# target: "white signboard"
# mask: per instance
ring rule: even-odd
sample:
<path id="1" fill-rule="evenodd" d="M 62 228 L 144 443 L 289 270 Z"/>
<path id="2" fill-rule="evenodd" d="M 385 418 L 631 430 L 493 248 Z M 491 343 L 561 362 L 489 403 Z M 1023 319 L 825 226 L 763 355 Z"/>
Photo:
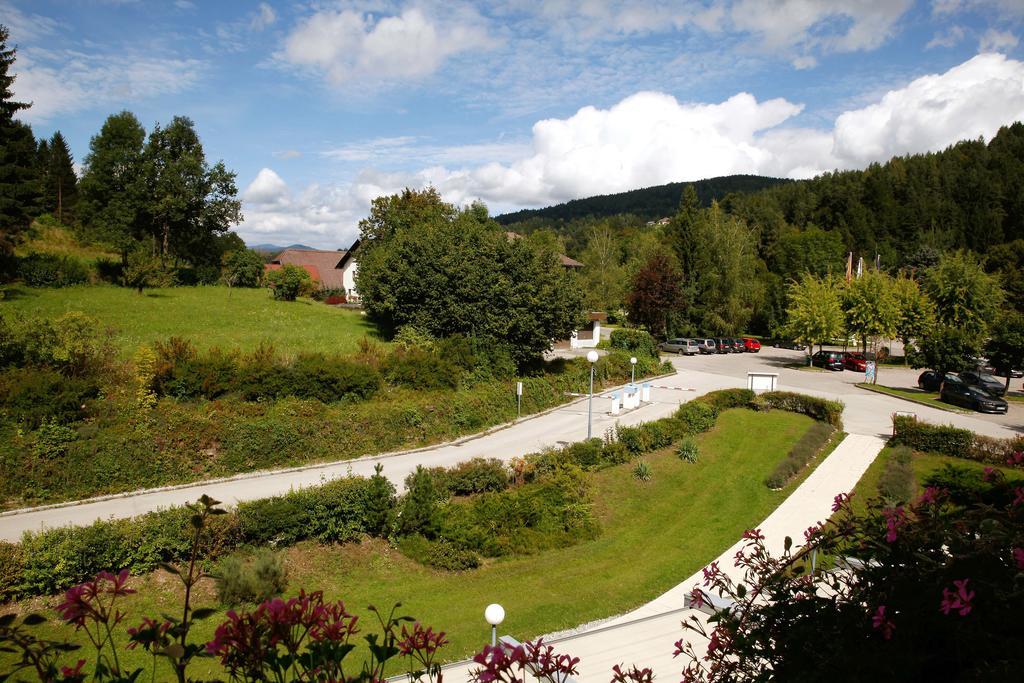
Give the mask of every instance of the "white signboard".
<path id="1" fill-rule="evenodd" d="M 776 391 L 778 384 L 778 373 L 762 373 L 748 372 L 748 389 L 758 394 L 770 391 Z"/>

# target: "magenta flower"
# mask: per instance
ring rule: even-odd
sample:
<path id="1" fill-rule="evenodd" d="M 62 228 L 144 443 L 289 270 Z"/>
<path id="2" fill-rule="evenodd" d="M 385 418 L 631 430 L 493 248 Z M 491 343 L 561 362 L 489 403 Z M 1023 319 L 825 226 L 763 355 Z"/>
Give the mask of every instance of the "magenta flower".
<path id="1" fill-rule="evenodd" d="M 887 532 L 885 538 L 886 542 L 891 543 L 895 542 L 898 538 L 897 529 L 905 523 L 906 519 L 902 505 L 895 508 L 887 508 L 883 510 L 886 520 Z"/>
<path id="2" fill-rule="evenodd" d="M 654 674 L 652 668 L 646 668 L 640 669 L 634 665 L 629 669 L 625 671 L 621 670 L 621 665 L 614 665 L 612 671 L 614 672 L 610 683 L 652 683 L 654 679 Z"/>
<path id="3" fill-rule="evenodd" d="M 1012 503 L 1012 507 L 1016 507 L 1024 504 L 1024 487 L 1015 487 L 1014 491 L 1015 493 L 1015 497 Z"/>
<path id="4" fill-rule="evenodd" d="M 925 488 L 921 496 L 915 502 L 915 506 L 932 505 L 938 502 L 944 491 L 938 487 L 930 486 Z"/>
<path id="5" fill-rule="evenodd" d="M 1019 466 L 1024 464 L 1024 452 L 1020 451 L 1014 451 L 1006 460 L 1007 465 L 1014 466 Z"/>
<path id="6" fill-rule="evenodd" d="M 705 595 L 699 586 L 694 586 L 689 595 L 693 609 L 700 609 L 705 603 Z"/>
<path id="7" fill-rule="evenodd" d="M 431 655 L 444 645 L 449 644 L 445 632 L 434 632 L 431 627 L 424 628 L 419 622 L 415 622 L 411 631 L 403 624 L 401 632 L 401 639 L 397 644 L 401 654 L 408 656 L 418 652 L 427 655 Z"/>
<path id="8" fill-rule="evenodd" d="M 722 574 L 719 568 L 717 561 L 713 562 L 702 570 L 704 581 L 704 585 L 709 587 L 713 585 L 714 583 Z"/>
<path id="9" fill-rule="evenodd" d="M 805 542 L 809 543 L 812 539 L 818 535 L 821 530 L 821 526 L 820 521 L 818 524 L 808 527 L 804 532 L 804 536 Z"/>
<path id="10" fill-rule="evenodd" d="M 1015 548 L 1011 551 L 1015 562 L 1018 569 L 1024 570 L 1024 549 L 1020 548 Z"/>
<path id="11" fill-rule="evenodd" d="M 758 541 L 763 541 L 765 537 L 764 536 L 759 529 L 752 529 L 744 532 L 742 538 L 747 540 Z"/>
<path id="12" fill-rule="evenodd" d="M 845 493 L 840 493 L 835 496 L 832 508 L 832 512 L 837 512 L 848 507 L 851 498 L 851 494 Z"/>
<path id="13" fill-rule="evenodd" d="M 879 605 L 872 617 L 872 627 L 881 632 L 884 639 L 891 640 L 895 628 L 895 624 L 886 614 L 886 605 Z"/>
<path id="14" fill-rule="evenodd" d="M 971 612 L 973 608 L 972 600 L 975 596 L 975 592 L 967 589 L 969 579 L 953 580 L 955 592 L 947 588 L 943 588 L 943 598 L 940 604 L 940 610 L 947 615 L 952 611 L 958 611 L 960 616 L 965 616 Z"/>

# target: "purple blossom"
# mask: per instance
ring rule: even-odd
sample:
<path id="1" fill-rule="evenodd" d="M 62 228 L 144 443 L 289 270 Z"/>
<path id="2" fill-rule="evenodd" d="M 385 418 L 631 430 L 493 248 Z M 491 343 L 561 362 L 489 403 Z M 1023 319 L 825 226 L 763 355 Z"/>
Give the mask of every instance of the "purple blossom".
<path id="1" fill-rule="evenodd" d="M 884 639 L 891 640 L 895 628 L 895 624 L 886 614 L 886 605 L 879 605 L 872 617 L 872 627 L 880 631 Z"/>
<path id="2" fill-rule="evenodd" d="M 948 588 L 943 588 L 943 598 L 940 604 L 940 610 L 947 615 L 952 611 L 958 611 L 960 616 L 965 616 L 971 612 L 973 608 L 972 601 L 976 593 L 972 590 L 968 590 L 967 586 L 969 579 L 953 580 L 954 586 L 956 590 L 952 591 Z"/>

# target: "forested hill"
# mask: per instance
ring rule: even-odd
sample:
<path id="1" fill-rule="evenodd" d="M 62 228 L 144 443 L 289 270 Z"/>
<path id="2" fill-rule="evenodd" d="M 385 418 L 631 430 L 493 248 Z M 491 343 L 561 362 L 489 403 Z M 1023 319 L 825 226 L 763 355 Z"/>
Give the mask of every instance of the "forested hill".
<path id="1" fill-rule="evenodd" d="M 638 189 L 620 193 L 583 198 L 540 209 L 526 209 L 497 216 L 495 220 L 504 225 L 528 221 L 534 226 L 586 218 L 597 218 L 628 214 L 647 220 L 653 220 L 674 215 L 678 209 L 683 186 L 692 183 L 702 206 L 709 206 L 713 200 L 720 200 L 728 194 L 737 192 L 744 193 L 754 192 L 791 181 L 784 179 L 752 175 L 731 175 L 696 181 L 690 183 L 678 182 Z"/>

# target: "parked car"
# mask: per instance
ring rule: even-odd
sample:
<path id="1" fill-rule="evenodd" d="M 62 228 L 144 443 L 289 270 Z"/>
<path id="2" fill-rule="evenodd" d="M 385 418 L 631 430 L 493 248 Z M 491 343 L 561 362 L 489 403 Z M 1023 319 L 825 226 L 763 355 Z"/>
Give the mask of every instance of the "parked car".
<path id="1" fill-rule="evenodd" d="M 806 345 L 793 340 L 782 339 L 780 340 L 775 340 L 773 344 L 775 348 L 791 349 L 796 350 L 806 350 Z"/>
<path id="2" fill-rule="evenodd" d="M 1006 401 L 990 394 L 978 387 L 969 385 L 962 382 L 944 382 L 940 394 L 940 401 L 973 409 L 980 412 L 991 413 L 1007 413 L 1008 405 Z"/>
<path id="3" fill-rule="evenodd" d="M 747 352 L 755 353 L 759 352 L 761 348 L 761 344 L 757 339 L 749 338 L 743 338 L 743 343 L 744 347 Z"/>
<path id="4" fill-rule="evenodd" d="M 744 338 L 735 338 L 733 339 L 735 351 L 738 353 L 745 353 L 747 350 L 745 344 Z"/>
<path id="5" fill-rule="evenodd" d="M 919 376 L 917 383 L 919 388 L 926 391 L 939 392 L 944 382 L 960 383 L 960 379 L 954 373 L 947 373 L 941 376 L 937 371 L 927 370 Z"/>
<path id="6" fill-rule="evenodd" d="M 708 354 L 715 354 L 718 352 L 717 345 L 714 339 L 705 338 L 696 340 L 699 349 L 699 353 L 703 355 Z"/>
<path id="7" fill-rule="evenodd" d="M 731 338 L 717 338 L 716 340 L 718 347 L 720 353 L 735 353 L 736 351 L 734 340 Z"/>
<path id="8" fill-rule="evenodd" d="M 843 352 L 843 361 L 844 369 L 861 372 L 866 372 L 866 367 L 867 359 L 862 353 L 856 352 Z"/>
<path id="9" fill-rule="evenodd" d="M 658 350 L 668 353 L 676 353 L 682 355 L 694 355 L 700 352 L 696 340 L 685 338 L 674 338 L 658 344 Z"/>
<path id="10" fill-rule="evenodd" d="M 1014 369 L 1008 371 L 1004 369 L 997 369 L 993 366 L 989 365 L 984 365 L 981 369 L 985 372 L 998 377 L 1024 378 L 1024 370 Z"/>
<path id="11" fill-rule="evenodd" d="M 972 370 L 966 370 L 959 373 L 959 378 L 964 384 L 977 387 L 995 396 L 1000 396 L 1005 394 L 1006 387 L 1004 382 L 989 374 L 984 372 Z"/>
<path id="12" fill-rule="evenodd" d="M 811 359 L 812 366 L 820 367 L 835 371 L 841 371 L 844 369 L 843 356 L 843 352 L 822 350 L 814 354 Z"/>

